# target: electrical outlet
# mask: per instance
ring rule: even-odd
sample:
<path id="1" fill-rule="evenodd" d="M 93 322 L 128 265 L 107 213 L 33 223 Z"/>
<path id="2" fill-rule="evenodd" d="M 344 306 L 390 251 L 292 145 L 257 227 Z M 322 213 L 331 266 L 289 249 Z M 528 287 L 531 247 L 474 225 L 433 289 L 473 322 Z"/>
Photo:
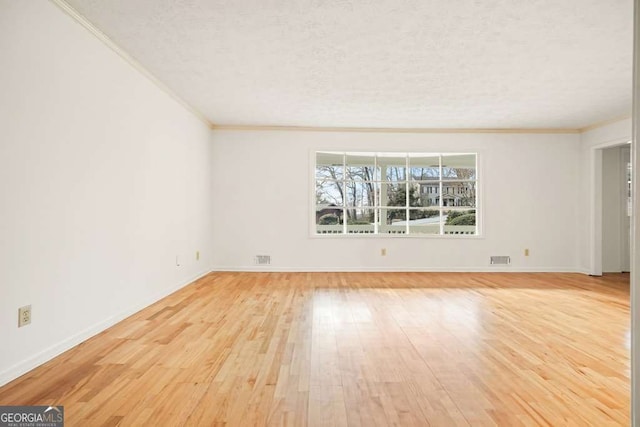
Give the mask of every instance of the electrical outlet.
<path id="1" fill-rule="evenodd" d="M 381 256 L 385 256 L 387 255 L 387 251 L 386 248 L 382 248 L 381 251 Z"/>
<path id="2" fill-rule="evenodd" d="M 31 305 L 29 305 L 19 308 L 19 314 L 18 327 L 22 327 L 27 325 L 31 323 Z"/>
<path id="3" fill-rule="evenodd" d="M 196 255 L 195 256 L 196 260 L 199 260 L 200 258 L 200 251 L 196 251 Z"/>
<path id="4" fill-rule="evenodd" d="M 529 256 L 529 249 L 525 249 L 524 252 L 524 256 Z"/>

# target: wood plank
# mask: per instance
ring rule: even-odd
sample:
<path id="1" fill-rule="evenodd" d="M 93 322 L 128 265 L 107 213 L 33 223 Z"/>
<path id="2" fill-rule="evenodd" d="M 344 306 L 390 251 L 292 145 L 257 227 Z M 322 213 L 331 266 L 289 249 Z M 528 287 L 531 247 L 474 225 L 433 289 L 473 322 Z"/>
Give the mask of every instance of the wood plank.
<path id="1" fill-rule="evenodd" d="M 208 275 L 1 388 L 0 404 L 64 404 L 67 425 L 225 425 L 229 426 L 260 425 L 436 426 L 629 425 L 629 276 L 623 274 L 592 277 L 577 274 L 527 273 L 244 273 L 219 272 Z"/>

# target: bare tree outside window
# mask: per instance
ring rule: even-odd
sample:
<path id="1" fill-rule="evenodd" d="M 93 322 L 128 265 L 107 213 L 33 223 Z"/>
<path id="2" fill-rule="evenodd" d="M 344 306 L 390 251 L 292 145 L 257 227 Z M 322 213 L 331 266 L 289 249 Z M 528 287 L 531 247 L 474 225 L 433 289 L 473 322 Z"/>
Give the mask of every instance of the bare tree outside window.
<path id="1" fill-rule="evenodd" d="M 477 155 L 473 153 L 445 153 L 439 154 L 419 153 L 317 152 L 316 157 L 315 178 L 316 234 L 477 234 L 476 220 L 477 212 Z M 464 214 L 465 218 L 452 221 Z"/>

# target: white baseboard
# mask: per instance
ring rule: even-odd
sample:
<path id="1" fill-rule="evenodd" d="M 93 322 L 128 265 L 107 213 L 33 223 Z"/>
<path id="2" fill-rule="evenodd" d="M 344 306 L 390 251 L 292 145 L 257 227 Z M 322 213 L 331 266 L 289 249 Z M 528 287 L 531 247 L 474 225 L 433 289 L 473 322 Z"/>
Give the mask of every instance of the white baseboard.
<path id="1" fill-rule="evenodd" d="M 79 344 L 96 335 L 128 317 L 169 295 L 208 274 L 212 271 L 210 268 L 195 275 L 188 279 L 166 289 L 152 296 L 142 300 L 124 310 L 109 317 L 99 322 L 56 344 L 45 349 L 33 356 L 0 372 L 0 386 L 6 384 Z"/>
<path id="2" fill-rule="evenodd" d="M 339 267 L 288 267 L 266 266 L 214 266 L 212 271 L 217 272 L 229 271 L 238 272 L 472 272 L 512 272 L 516 273 L 541 272 L 584 273 L 575 267 L 522 267 L 504 266 L 500 267 L 494 266 L 470 267 L 449 267 L 445 268 L 429 267 Z"/>

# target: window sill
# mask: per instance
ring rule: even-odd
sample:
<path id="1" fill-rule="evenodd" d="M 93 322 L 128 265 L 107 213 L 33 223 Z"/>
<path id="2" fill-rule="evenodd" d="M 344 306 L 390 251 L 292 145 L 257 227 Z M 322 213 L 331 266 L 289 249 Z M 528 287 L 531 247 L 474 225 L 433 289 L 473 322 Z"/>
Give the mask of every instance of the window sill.
<path id="1" fill-rule="evenodd" d="M 452 235 L 430 235 L 383 234 L 364 233 L 342 234 L 321 234 L 311 233 L 309 237 L 312 239 L 375 239 L 420 239 L 451 240 L 482 240 L 486 237 L 481 234 L 476 234 L 472 235 L 468 234 Z"/>

